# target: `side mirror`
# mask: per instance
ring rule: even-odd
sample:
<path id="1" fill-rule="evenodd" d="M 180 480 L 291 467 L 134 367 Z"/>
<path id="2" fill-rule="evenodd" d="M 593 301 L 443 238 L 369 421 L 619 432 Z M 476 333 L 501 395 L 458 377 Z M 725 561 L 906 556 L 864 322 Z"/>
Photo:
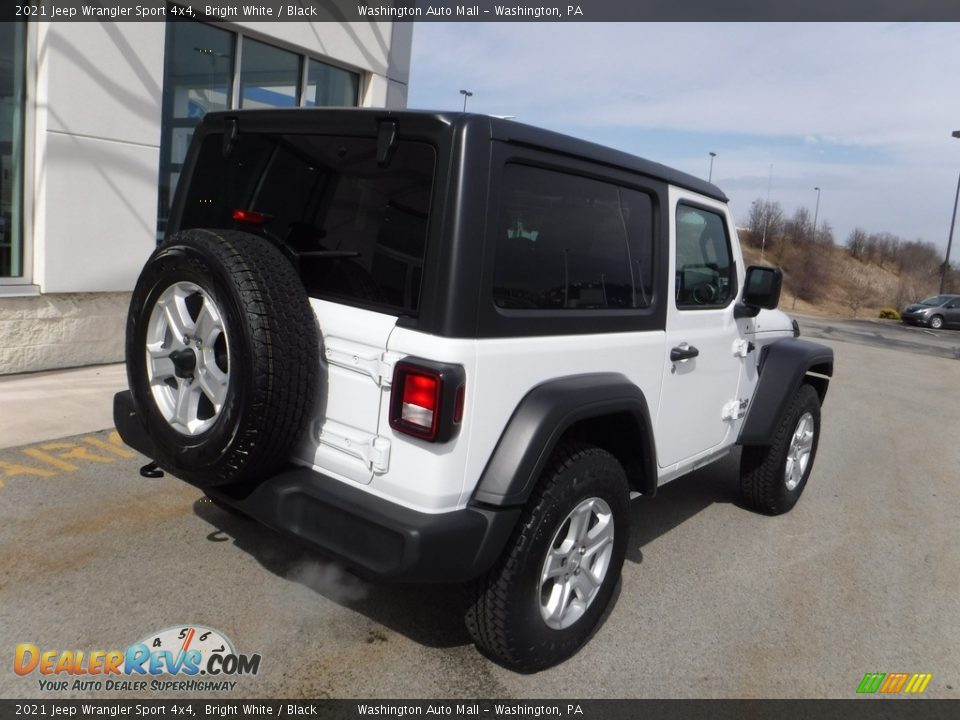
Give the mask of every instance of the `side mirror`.
<path id="1" fill-rule="evenodd" d="M 735 317 L 755 317 L 761 309 L 775 309 L 778 305 L 781 292 L 783 277 L 782 271 L 778 268 L 766 266 L 751 266 L 747 268 L 741 301 L 735 307 Z"/>

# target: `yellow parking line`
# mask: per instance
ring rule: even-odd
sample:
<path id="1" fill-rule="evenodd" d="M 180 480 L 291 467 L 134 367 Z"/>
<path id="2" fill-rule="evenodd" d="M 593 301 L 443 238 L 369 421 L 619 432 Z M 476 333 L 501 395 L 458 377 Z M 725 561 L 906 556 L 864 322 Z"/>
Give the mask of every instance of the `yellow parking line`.
<path id="1" fill-rule="evenodd" d="M 105 438 L 100 434 L 80 437 L 76 441 L 68 442 L 58 441 L 41 443 L 18 451 L 40 465 L 26 464 L 12 459 L 0 460 L 0 488 L 5 487 L 5 479 L 20 476 L 33 476 L 43 478 L 53 477 L 62 473 L 73 473 L 84 465 L 95 464 L 112 464 L 121 459 L 135 459 L 138 455 L 125 445 L 116 430 L 109 430 Z"/>
<path id="2" fill-rule="evenodd" d="M 4 476 L 9 478 L 19 475 L 32 475 L 40 477 L 51 477 L 56 475 L 57 473 L 53 471 L 0 460 L 0 467 L 4 472 Z"/>
<path id="3" fill-rule="evenodd" d="M 125 458 L 136 458 L 136 453 L 119 446 L 104 441 L 95 437 L 87 437 L 83 440 L 89 444 L 98 447 Z M 120 436 L 116 433 L 112 433 L 117 436 L 118 441 Z"/>
<path id="4" fill-rule="evenodd" d="M 77 466 L 66 462 L 38 448 L 28 448 L 23 450 L 23 453 L 33 458 L 57 468 L 63 471 L 70 472 L 77 470 Z M 49 449 L 56 449 L 58 444 L 43 445 L 42 447 Z"/>

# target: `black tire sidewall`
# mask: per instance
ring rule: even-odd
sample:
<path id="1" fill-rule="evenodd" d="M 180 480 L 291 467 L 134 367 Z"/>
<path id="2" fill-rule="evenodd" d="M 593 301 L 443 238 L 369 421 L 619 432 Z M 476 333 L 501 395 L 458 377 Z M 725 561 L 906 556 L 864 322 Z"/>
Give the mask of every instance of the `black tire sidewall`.
<path id="1" fill-rule="evenodd" d="M 818 449 L 821 427 L 820 395 L 812 385 L 803 382 L 795 392 L 781 418 L 769 446 L 747 446 L 743 448 L 741 459 L 741 477 L 740 481 L 742 502 L 752 510 L 769 515 L 778 515 L 790 511 L 800 498 L 810 477 Z M 792 438 L 800 418 L 807 412 L 811 414 L 814 424 L 814 435 L 807 467 L 797 486 L 792 489 L 787 489 L 785 477 L 786 464 Z"/>
<path id="2" fill-rule="evenodd" d="M 241 302 L 234 285 L 221 264 L 211 261 L 198 248 L 175 241 L 157 250 L 145 266 L 132 297 L 127 338 L 127 360 L 129 383 L 137 410 L 146 421 L 162 464 L 175 473 L 201 477 L 215 485 L 217 479 L 206 472 L 220 463 L 245 416 L 253 370 L 251 358 L 244 348 L 250 348 L 249 329 L 241 313 Z M 191 282 L 208 293 L 223 315 L 229 355 L 229 383 L 224 404 L 213 425 L 206 431 L 194 436 L 183 434 L 171 427 L 159 410 L 151 392 L 147 376 L 145 348 L 149 319 L 158 299 L 166 289 L 178 282 Z"/>
<path id="3" fill-rule="evenodd" d="M 558 475 L 544 495 L 545 502 L 537 506 L 529 540 L 512 555 L 519 563 L 509 607 L 509 615 L 517 647 L 527 649 L 533 659 L 528 668 L 536 669 L 559 662 L 576 652 L 594 631 L 614 593 L 625 555 L 630 529 L 629 497 L 625 476 L 619 463 L 604 451 L 596 450 L 580 458 Z M 611 509 L 614 525 L 614 545 L 610 563 L 600 589 L 584 615 L 570 627 L 558 630 L 547 626 L 540 612 L 540 576 L 547 551 L 566 517 L 580 502 L 593 497 L 602 498 Z"/>

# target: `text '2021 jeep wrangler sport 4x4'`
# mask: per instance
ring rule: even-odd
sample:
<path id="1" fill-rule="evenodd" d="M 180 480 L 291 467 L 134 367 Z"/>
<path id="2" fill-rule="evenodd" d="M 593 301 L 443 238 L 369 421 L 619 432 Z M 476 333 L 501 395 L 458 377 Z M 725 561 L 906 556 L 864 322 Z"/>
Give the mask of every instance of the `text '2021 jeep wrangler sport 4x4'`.
<path id="1" fill-rule="evenodd" d="M 775 515 L 791 509 L 804 489 L 816 454 L 822 403 L 834 363 L 831 349 L 796 339 L 796 326 L 776 309 L 782 276 L 776 268 L 744 267 L 726 197 L 712 184 L 632 156 L 518 123 L 476 115 L 351 109 L 209 113 L 196 130 L 174 201 L 166 238 L 146 263 L 132 297 L 127 328 L 128 391 L 115 397 L 115 423 L 126 442 L 214 499 L 374 576 L 417 581 L 471 582 L 472 599 L 465 622 L 486 654 L 516 670 L 542 669 L 573 654 L 593 632 L 616 587 L 628 542 L 630 492 L 654 495 L 658 486 L 742 446 L 742 501 L 754 510 Z"/>

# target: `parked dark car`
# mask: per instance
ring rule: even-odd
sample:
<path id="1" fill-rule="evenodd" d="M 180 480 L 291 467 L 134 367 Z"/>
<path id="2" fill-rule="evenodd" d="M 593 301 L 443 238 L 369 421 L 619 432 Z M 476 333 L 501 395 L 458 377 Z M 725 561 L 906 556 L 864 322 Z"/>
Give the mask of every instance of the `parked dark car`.
<path id="1" fill-rule="evenodd" d="M 952 326 L 960 328 L 960 295 L 944 294 L 927 298 L 919 303 L 906 306 L 901 315 L 902 322 L 912 324 L 926 325 L 934 329 Z"/>

